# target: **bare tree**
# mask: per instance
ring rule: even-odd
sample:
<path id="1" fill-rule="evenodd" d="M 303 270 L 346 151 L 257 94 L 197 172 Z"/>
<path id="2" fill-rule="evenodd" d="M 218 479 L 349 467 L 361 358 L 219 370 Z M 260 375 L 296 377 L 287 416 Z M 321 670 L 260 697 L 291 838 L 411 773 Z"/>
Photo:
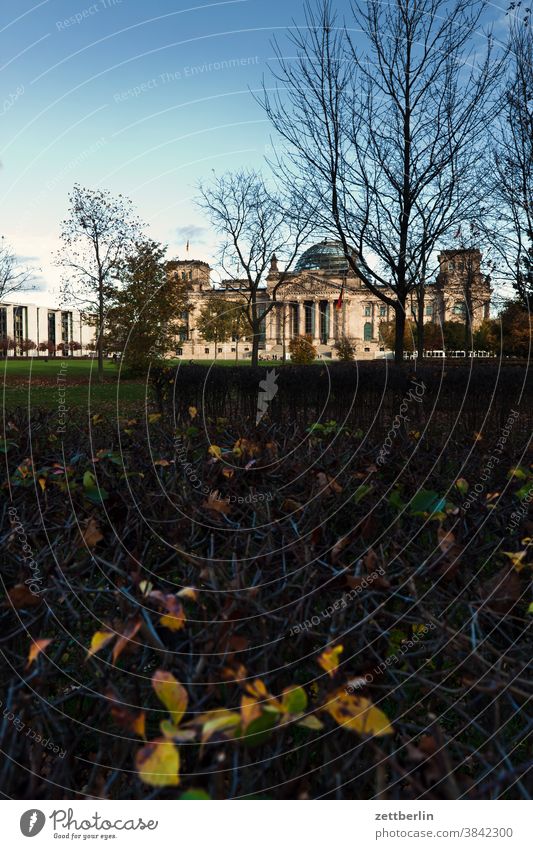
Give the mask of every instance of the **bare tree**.
<path id="1" fill-rule="evenodd" d="M 469 0 L 456 0 L 451 6 L 441 0 L 396 0 L 388 5 L 375 0 L 353 5 L 353 26 L 339 24 L 330 0 L 322 0 L 316 8 L 306 7 L 306 28 L 297 28 L 291 36 L 297 59 L 286 59 L 276 43 L 277 65 L 274 71 L 278 84 L 273 94 L 265 88 L 261 100 L 283 143 L 278 162 L 298 193 L 301 206 L 310 201 L 322 214 L 322 229 L 329 227 L 342 243 L 351 268 L 372 293 L 395 310 L 396 330 L 395 360 L 402 361 L 407 296 L 415 287 L 424 287 L 438 241 L 462 221 L 471 218 L 479 204 L 475 175 L 486 153 L 486 126 L 498 109 L 496 91 L 503 58 L 493 59 L 492 39 L 488 37 L 483 57 L 471 53 L 484 4 Z M 362 31 L 367 51 L 359 49 L 352 37 L 353 31 Z"/>
<path id="2" fill-rule="evenodd" d="M 70 206 L 69 215 L 62 225 L 61 237 L 63 245 L 57 256 L 57 263 L 65 269 L 62 290 L 63 299 L 68 301 L 75 300 L 83 304 L 96 328 L 99 382 L 103 381 L 104 336 L 106 328 L 106 312 L 113 302 L 117 287 L 119 271 L 128 254 L 134 251 L 135 243 L 141 241 L 142 228 L 139 219 L 134 215 L 131 202 L 122 196 L 112 197 L 108 192 L 83 188 L 76 183 L 69 197 Z"/>
<path id="3" fill-rule="evenodd" d="M 498 259 L 498 271 L 502 279 L 512 285 L 521 303 L 528 309 L 533 306 L 533 34 L 530 21 L 527 15 L 525 20 L 515 18 L 511 24 L 509 38 L 510 70 L 504 96 L 504 107 L 497 130 L 497 139 L 494 154 L 494 165 L 487 191 L 493 202 L 493 215 L 488 228 L 492 246 Z"/>
<path id="4" fill-rule="evenodd" d="M 2 236 L 0 240 L 0 302 L 16 293 L 28 291 L 35 288 L 33 280 L 34 280 L 35 270 L 23 264 Z"/>
<path id="5" fill-rule="evenodd" d="M 258 365 L 260 339 L 264 320 L 273 307 L 280 288 L 285 283 L 303 244 L 310 235 L 310 217 L 301 206 L 291 204 L 281 195 L 268 187 L 261 175 L 253 170 L 241 170 L 214 177 L 210 183 L 201 185 L 198 203 L 222 237 L 219 253 L 219 263 L 228 279 L 224 281 L 226 291 L 238 293 L 252 337 L 252 365 Z M 269 293 L 272 298 L 268 302 L 262 296 L 265 280 L 273 259 L 276 269 L 278 260 L 284 266 Z"/>

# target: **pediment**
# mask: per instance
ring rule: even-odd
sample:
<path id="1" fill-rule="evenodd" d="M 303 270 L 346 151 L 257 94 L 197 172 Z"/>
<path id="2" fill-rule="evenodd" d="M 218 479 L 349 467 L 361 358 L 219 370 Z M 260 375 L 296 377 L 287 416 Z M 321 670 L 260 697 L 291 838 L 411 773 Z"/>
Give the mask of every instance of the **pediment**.
<path id="1" fill-rule="evenodd" d="M 281 286 L 278 292 L 278 298 L 284 298 L 301 295 L 323 296 L 338 297 L 343 282 L 339 280 L 334 283 L 330 283 L 322 278 L 309 274 L 301 274 L 296 280 L 294 279 Z"/>

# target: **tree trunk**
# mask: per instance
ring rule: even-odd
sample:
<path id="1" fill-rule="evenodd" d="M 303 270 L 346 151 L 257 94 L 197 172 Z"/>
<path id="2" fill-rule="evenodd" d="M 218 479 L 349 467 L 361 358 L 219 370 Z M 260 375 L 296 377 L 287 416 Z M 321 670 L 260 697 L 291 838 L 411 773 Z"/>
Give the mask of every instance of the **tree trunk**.
<path id="1" fill-rule="evenodd" d="M 424 355 L 424 320 L 425 298 L 425 291 L 424 286 L 421 286 L 419 292 L 417 292 L 417 303 L 418 307 L 417 322 L 417 334 L 416 347 L 418 358 L 421 362 Z"/>
<path id="2" fill-rule="evenodd" d="M 395 306 L 395 364 L 403 364 L 404 343 L 405 323 L 405 303 L 399 301 Z"/>
<path id="3" fill-rule="evenodd" d="M 104 344 L 104 337 L 103 333 L 104 329 L 104 306 L 103 281 L 99 280 L 98 305 L 98 333 L 97 344 L 98 366 L 98 379 L 99 383 L 104 383 L 104 368 L 103 364 Z"/>

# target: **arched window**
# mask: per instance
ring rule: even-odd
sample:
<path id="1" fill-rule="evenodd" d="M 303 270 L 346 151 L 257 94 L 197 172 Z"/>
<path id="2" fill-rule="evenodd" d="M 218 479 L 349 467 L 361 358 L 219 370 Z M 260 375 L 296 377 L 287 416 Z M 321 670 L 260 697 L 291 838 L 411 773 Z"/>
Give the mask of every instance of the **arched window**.
<path id="1" fill-rule="evenodd" d="M 364 325 L 364 341 L 371 341 L 372 339 L 372 323 L 367 321 Z"/>

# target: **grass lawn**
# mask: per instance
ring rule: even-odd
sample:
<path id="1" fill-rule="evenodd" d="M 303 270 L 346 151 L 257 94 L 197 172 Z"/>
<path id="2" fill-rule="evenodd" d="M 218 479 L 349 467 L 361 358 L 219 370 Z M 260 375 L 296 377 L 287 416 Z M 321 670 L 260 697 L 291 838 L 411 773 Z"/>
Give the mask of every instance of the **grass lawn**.
<path id="1" fill-rule="evenodd" d="M 85 408 L 90 404 L 91 412 L 96 412 L 103 404 L 107 407 L 115 406 L 117 402 L 117 392 L 120 406 L 143 403 L 146 389 L 143 381 L 129 380 L 119 380 L 119 370 L 112 361 L 104 361 L 104 384 L 98 383 L 96 360 L 70 358 L 65 360 L 60 357 L 47 359 L 35 358 L 7 360 L 0 364 L 0 373 L 2 380 L 2 403 L 5 410 L 21 406 L 55 408 L 62 401 L 58 395 L 62 395 L 64 405 L 70 409 Z"/>
<path id="2" fill-rule="evenodd" d="M 59 357 L 52 358 L 29 357 L 25 359 L 7 359 L 0 362 L 0 373 L 2 385 L 2 404 L 5 410 L 21 406 L 53 408 L 58 405 L 58 387 L 65 390 L 65 406 L 72 408 L 87 408 L 90 399 L 90 410 L 95 413 L 103 405 L 109 408 L 117 405 L 117 390 L 119 406 L 136 405 L 144 402 L 147 391 L 144 381 L 136 380 L 125 380 L 120 377 L 119 367 L 111 360 L 104 360 L 104 384 L 98 384 L 96 359 L 66 358 Z M 217 359 L 197 361 L 206 366 L 215 365 L 219 366 L 250 365 L 250 361 L 241 361 Z M 262 366 L 281 366 L 280 361 L 262 362 Z M 179 360 L 168 360 L 169 365 L 177 364 Z M 182 361 L 185 368 L 189 361 Z"/>

